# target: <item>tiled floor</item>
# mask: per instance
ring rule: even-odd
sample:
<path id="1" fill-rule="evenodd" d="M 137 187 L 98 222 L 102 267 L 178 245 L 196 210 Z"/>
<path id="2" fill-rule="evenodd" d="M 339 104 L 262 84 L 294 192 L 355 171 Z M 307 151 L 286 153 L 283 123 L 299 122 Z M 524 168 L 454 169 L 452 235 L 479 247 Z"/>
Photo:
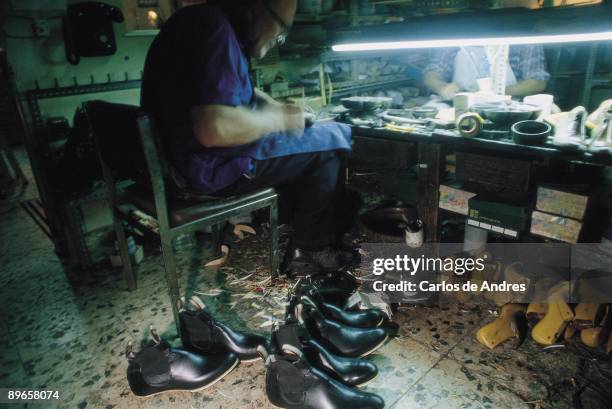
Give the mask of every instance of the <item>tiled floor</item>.
<path id="1" fill-rule="evenodd" d="M 196 393 L 169 393 L 146 399 L 139 399 L 132 395 L 125 378 L 127 363 L 123 353 L 129 340 L 138 346 L 147 341 L 148 325 L 154 325 L 164 337 L 172 338 L 174 332 L 165 287 L 161 256 L 152 248 L 140 270 L 138 291 L 126 292 L 120 271 L 107 269 L 85 274 L 82 284 L 72 285 L 66 280 L 62 265 L 56 257 L 49 241 L 16 203 L 0 207 L 0 387 L 29 387 L 59 389 L 63 395 L 62 402 L 29 407 L 94 408 L 221 408 L 234 409 L 271 408 L 264 391 L 265 369 L 261 363 L 244 364 L 210 389 Z M 571 408 L 572 381 L 580 378 L 579 368 L 584 367 L 584 358 L 565 349 L 541 350 L 529 340 L 517 351 L 506 345 L 491 352 L 475 341 L 474 332 L 491 317 L 487 311 L 463 309 L 455 305 L 444 309 L 420 306 L 405 306 L 397 313 L 396 320 L 400 325 L 400 334 L 370 358 L 379 366 L 380 374 L 366 389 L 384 396 L 388 408 L 504 408 L 537 407 L 534 402 L 541 400 L 543 408 Z M 215 272 L 196 267 L 191 286 L 201 296 L 215 315 L 238 329 L 248 329 L 265 334 L 272 319 L 282 316 L 282 302 L 288 282 L 274 288 L 261 282 L 262 292 L 273 291 L 266 301 L 259 295 L 236 289 L 233 274 L 243 275 L 259 266 L 258 275 L 265 277 L 265 237 L 244 240 L 235 244 L 227 268 Z M 189 270 L 189 260 L 181 259 L 182 271 Z"/>

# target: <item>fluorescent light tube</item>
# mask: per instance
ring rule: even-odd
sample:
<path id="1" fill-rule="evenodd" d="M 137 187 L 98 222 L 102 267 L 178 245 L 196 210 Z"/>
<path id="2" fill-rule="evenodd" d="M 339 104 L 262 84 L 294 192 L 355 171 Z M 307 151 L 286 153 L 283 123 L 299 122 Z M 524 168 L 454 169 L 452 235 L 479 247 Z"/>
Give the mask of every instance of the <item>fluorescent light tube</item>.
<path id="1" fill-rule="evenodd" d="M 332 46 L 332 51 L 343 52 L 368 51 L 400 50 L 403 49 L 436 48 L 467 46 L 503 45 L 522 44 L 540 44 L 563 43 L 601 41 L 612 40 L 612 31 L 606 31 L 602 32 L 577 34 L 538 35 L 505 37 L 491 37 L 475 38 L 432 40 L 399 41 L 338 44 Z"/>

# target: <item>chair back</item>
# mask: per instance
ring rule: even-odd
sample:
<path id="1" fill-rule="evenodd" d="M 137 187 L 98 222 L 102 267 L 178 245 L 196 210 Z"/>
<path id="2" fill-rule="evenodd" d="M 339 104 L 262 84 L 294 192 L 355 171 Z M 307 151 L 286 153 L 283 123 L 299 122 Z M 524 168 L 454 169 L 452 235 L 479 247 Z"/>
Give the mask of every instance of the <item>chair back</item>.
<path id="1" fill-rule="evenodd" d="M 84 104 L 85 113 L 89 124 L 89 128 L 103 164 L 107 166 L 115 180 L 123 180 L 130 179 L 140 183 L 149 180 L 145 158 L 140 138 L 137 120 L 141 112 L 138 106 L 105 102 L 106 101 L 89 101 Z"/>
<path id="2" fill-rule="evenodd" d="M 85 103 L 85 110 L 90 124 L 90 128 L 99 151 L 102 160 L 108 167 L 116 180 L 130 179 L 153 188 L 153 182 L 164 181 L 159 187 L 173 197 L 182 200 L 210 200 L 211 196 L 198 194 L 190 190 L 185 179 L 167 160 L 160 135 L 154 121 L 137 106 L 99 101 L 90 101 Z M 158 167 L 161 176 L 153 178 L 148 174 L 153 172 L 154 168 L 156 172 Z"/>

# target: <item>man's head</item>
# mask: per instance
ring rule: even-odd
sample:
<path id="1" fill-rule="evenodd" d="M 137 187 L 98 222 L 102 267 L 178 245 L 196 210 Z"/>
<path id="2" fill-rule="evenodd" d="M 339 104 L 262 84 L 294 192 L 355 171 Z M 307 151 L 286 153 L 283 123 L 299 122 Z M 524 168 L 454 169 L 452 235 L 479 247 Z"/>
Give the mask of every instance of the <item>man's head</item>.
<path id="1" fill-rule="evenodd" d="M 297 0 L 254 0 L 249 10 L 249 25 L 246 29 L 249 42 L 249 47 L 248 51 L 251 56 L 258 59 L 265 57 L 269 50 L 272 49 L 277 42 L 282 42 L 293 22 L 295 16 L 297 5 Z"/>

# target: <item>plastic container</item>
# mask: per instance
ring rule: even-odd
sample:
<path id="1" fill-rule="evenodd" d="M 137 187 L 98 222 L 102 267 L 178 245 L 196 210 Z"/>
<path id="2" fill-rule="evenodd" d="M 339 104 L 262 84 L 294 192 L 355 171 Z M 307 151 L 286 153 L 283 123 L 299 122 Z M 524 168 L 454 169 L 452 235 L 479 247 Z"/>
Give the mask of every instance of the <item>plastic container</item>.
<path id="1" fill-rule="evenodd" d="M 516 144 L 529 145 L 542 145 L 546 143 L 548 137 L 552 131 L 552 127 L 548 123 L 531 120 L 524 120 L 516 123 L 512 125 L 511 129 L 513 140 Z"/>

